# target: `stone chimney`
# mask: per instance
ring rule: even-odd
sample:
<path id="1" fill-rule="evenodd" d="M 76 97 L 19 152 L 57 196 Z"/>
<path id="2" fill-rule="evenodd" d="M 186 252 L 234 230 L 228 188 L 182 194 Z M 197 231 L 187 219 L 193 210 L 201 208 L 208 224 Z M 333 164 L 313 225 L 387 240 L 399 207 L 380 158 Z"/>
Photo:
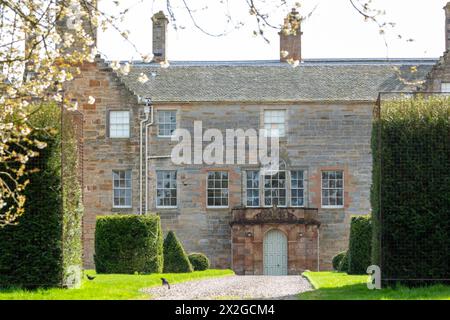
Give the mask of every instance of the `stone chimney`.
<path id="1" fill-rule="evenodd" d="M 446 51 L 450 50 L 450 2 L 448 2 L 444 8 L 445 12 L 445 45 L 446 43 L 445 49 Z"/>
<path id="2" fill-rule="evenodd" d="M 301 22 L 302 18 L 294 7 L 291 12 L 288 14 L 284 20 L 284 23 L 280 32 L 279 31 L 280 39 L 280 61 L 285 62 L 290 60 L 294 60 L 302 61 L 301 50 Z"/>
<path id="3" fill-rule="evenodd" d="M 153 26 L 153 62 L 162 62 L 167 60 L 167 32 L 168 20 L 162 11 L 157 12 L 159 13 L 154 14 L 152 18 Z"/>
<path id="4" fill-rule="evenodd" d="M 77 31 L 81 27 L 85 34 L 91 38 L 92 44 L 87 45 L 89 49 L 97 46 L 97 26 L 93 20 L 93 14 L 97 9 L 97 4 L 98 0 L 86 0 L 76 4 L 67 3 L 67 8 L 68 14 L 56 21 L 56 29 L 64 42 L 64 35 L 67 34 L 72 35 L 74 40 L 72 44 L 69 48 L 65 48 L 66 52 L 70 53 L 81 50 L 83 46 L 82 43 L 86 44 L 86 37 L 83 37 L 83 42 L 80 37 L 77 36 Z"/>

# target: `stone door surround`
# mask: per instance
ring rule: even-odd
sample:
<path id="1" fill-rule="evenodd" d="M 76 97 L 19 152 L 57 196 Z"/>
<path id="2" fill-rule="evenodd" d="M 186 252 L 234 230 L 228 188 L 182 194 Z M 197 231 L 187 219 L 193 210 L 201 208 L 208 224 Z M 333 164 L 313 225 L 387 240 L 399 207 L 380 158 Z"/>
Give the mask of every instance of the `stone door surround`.
<path id="1" fill-rule="evenodd" d="M 275 207 L 269 208 L 236 208 L 232 209 L 232 219 L 230 223 L 232 239 L 232 267 L 236 274 L 247 275 L 261 275 L 264 273 L 263 256 L 263 246 L 264 236 L 269 230 L 276 229 L 281 231 L 286 235 L 288 242 L 288 274 L 298 274 L 306 270 L 317 270 L 318 258 L 318 239 L 320 223 L 318 220 L 318 210 L 314 208 L 299 208 L 289 207 L 285 208 Z"/>

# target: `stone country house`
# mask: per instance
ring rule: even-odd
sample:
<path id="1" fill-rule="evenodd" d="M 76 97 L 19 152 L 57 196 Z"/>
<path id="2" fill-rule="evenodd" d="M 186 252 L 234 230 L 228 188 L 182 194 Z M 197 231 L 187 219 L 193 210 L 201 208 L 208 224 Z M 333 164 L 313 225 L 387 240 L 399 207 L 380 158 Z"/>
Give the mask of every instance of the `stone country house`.
<path id="1" fill-rule="evenodd" d="M 450 92 L 450 55 L 448 50 L 441 59 L 305 59 L 296 69 L 287 63 L 288 59 L 301 60 L 301 31 L 292 36 L 280 32 L 280 61 L 170 61 L 170 67 L 162 68 L 159 62 L 168 59 L 167 18 L 160 12 L 153 17 L 153 42 L 154 60 L 149 63 L 134 61 L 128 76 L 117 73 L 101 58 L 83 65 L 81 75 L 69 83 L 66 93 L 79 103 L 83 118 L 83 185 L 85 213 L 83 220 L 84 266 L 93 268 L 95 222 L 97 216 L 111 214 L 159 214 L 164 231 L 175 230 L 188 252 L 203 252 L 209 257 L 214 268 L 233 268 L 237 274 L 295 274 L 304 270 L 329 270 L 333 255 L 347 248 L 351 215 L 370 214 L 371 160 L 371 123 L 379 92 L 418 90 L 417 86 L 407 85 L 416 80 L 424 80 L 421 90 Z M 242 129 L 277 128 L 280 136 L 280 171 L 274 175 L 259 175 L 260 166 L 247 164 L 174 164 L 170 157 L 172 148 L 178 143 L 170 140 L 175 128 L 184 128 L 194 132 L 194 121 L 202 121 L 203 130 L 217 128 L 225 133 L 226 129 Z M 450 49 L 450 2 L 446 7 L 446 50 Z M 137 81 L 142 72 L 150 79 L 145 84 Z M 394 67 L 399 68 L 408 81 L 402 81 Z M 87 103 L 89 95 L 97 98 L 94 104 Z M 409 72 L 414 65 L 418 72 Z"/>

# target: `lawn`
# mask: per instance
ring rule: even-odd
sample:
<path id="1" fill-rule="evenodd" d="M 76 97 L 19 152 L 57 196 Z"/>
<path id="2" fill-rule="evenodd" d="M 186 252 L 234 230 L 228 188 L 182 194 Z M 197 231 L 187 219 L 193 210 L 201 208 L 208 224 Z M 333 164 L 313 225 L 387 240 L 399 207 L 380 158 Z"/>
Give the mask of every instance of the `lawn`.
<path id="1" fill-rule="evenodd" d="M 95 271 L 88 270 L 84 273 L 97 276 L 94 280 L 90 281 L 84 278 L 80 289 L 41 289 L 30 291 L 19 289 L 10 289 L 0 290 L 0 300 L 113 300 L 146 299 L 150 296 L 138 291 L 143 288 L 161 285 L 160 277 L 165 277 L 170 283 L 174 283 L 198 279 L 205 278 L 233 275 L 233 271 L 229 270 L 213 270 L 200 271 L 189 273 L 167 274 L 134 275 L 118 274 L 102 274 L 96 275 Z"/>
<path id="2" fill-rule="evenodd" d="M 425 287 L 411 289 L 406 287 L 389 288 L 378 290 L 369 290 L 366 284 L 368 277 L 367 275 L 347 275 L 346 273 L 332 272 L 306 272 L 302 274 L 308 278 L 316 290 L 299 294 L 298 297 L 302 300 L 420 300 L 424 299 L 439 300 L 450 300 L 450 286 L 446 285 L 436 285 Z"/>

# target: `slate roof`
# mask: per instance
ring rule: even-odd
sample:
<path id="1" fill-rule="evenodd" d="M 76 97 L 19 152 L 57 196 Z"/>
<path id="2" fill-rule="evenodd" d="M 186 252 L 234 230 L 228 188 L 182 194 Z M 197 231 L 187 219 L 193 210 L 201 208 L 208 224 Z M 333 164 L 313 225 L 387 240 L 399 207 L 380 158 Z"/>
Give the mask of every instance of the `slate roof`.
<path id="1" fill-rule="evenodd" d="M 150 97 L 155 102 L 272 102 L 317 101 L 376 101 L 379 92 L 394 91 L 413 91 L 417 85 L 409 85 L 399 79 L 394 67 L 400 67 L 402 77 L 411 82 L 424 79 L 438 59 L 393 59 L 389 60 L 375 59 L 315 59 L 306 61 L 295 68 L 286 63 L 275 61 L 172 62 L 168 68 L 161 68 L 159 64 L 134 62 L 128 75 L 119 75 L 122 82 L 140 98 Z M 139 83 L 138 78 L 142 72 L 150 78 L 145 84 Z M 417 72 L 410 72 L 412 66 L 417 66 Z"/>

